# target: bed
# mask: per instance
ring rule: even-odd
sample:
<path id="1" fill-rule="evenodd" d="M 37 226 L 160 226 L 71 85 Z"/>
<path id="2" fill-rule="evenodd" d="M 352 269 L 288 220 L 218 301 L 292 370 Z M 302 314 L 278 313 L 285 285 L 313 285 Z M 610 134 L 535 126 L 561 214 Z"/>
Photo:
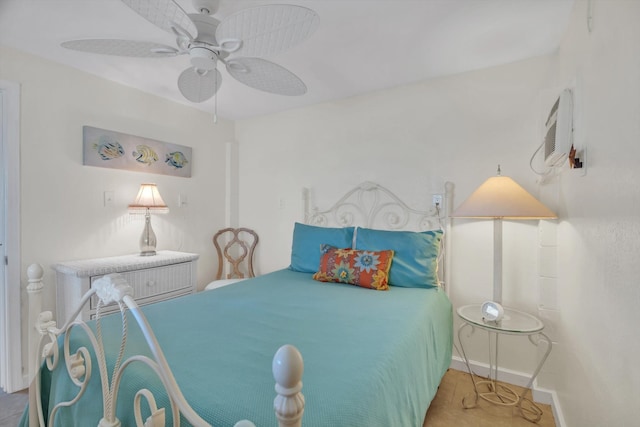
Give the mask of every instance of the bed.
<path id="1" fill-rule="evenodd" d="M 87 426 L 143 426 L 186 425 L 240 426 L 254 425 L 357 426 L 422 426 L 426 411 L 452 358 L 452 309 L 444 287 L 446 261 L 441 254 L 446 232 L 416 230 L 445 228 L 447 202 L 427 211 L 412 210 L 382 186 L 364 182 L 325 211 L 312 207 L 309 191 L 304 192 L 305 222 L 295 224 L 290 267 L 223 287 L 139 308 L 126 290 L 128 285 L 117 275 L 104 277 L 92 291 L 108 300 L 120 300 L 124 312 L 83 324 L 73 322 L 58 329 L 48 313 L 39 314 L 33 328 L 40 331 L 32 341 L 34 366 L 42 366 L 30 389 L 30 406 L 20 425 Z M 429 241 L 432 250 L 426 258 L 430 266 L 427 285 L 412 283 L 416 260 L 423 255 L 413 255 L 405 238 Z M 384 274 L 367 264 L 356 269 L 357 287 L 339 274 L 348 254 L 352 264 L 372 259 L 390 267 Z M 30 316 L 39 313 L 37 290 L 30 290 Z M 42 352 L 59 361 L 52 370 L 40 363 Z M 29 271 L 30 286 L 39 287 L 37 266 Z M 388 263 L 383 255 L 395 244 L 397 248 Z M 105 373 L 100 372 L 101 347 L 103 341 Z M 123 316 L 126 324 L 126 343 L 122 344 Z M 445 189 L 445 199 L 450 201 L 451 187 Z M 92 347 L 98 347 L 97 356 L 88 354 Z M 386 280 L 386 290 L 374 288 Z M 304 369 L 304 389 L 300 377 Z M 74 404 L 57 406 L 60 401 Z M 61 362 L 64 355 L 72 361 Z"/>

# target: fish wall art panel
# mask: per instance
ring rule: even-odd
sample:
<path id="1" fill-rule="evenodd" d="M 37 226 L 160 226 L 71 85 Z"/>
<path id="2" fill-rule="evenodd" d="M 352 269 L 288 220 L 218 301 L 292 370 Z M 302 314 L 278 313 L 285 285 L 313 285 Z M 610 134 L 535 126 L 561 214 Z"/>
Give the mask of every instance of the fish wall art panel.
<path id="1" fill-rule="evenodd" d="M 85 165 L 119 169 L 184 177 L 191 177 L 192 148 L 184 146 L 97 128 L 89 126 L 83 126 L 83 164 Z"/>

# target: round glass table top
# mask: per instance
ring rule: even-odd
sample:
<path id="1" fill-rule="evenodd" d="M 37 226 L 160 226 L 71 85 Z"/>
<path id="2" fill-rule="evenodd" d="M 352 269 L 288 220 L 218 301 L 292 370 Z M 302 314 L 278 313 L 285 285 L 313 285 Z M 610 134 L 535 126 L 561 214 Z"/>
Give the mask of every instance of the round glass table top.
<path id="1" fill-rule="evenodd" d="M 471 305 L 462 306 L 457 309 L 457 314 L 466 322 L 484 329 L 502 333 L 523 334 L 533 334 L 539 332 L 544 328 L 544 324 L 536 317 L 525 312 L 505 307 L 504 307 L 504 317 L 498 322 L 484 320 L 482 312 L 482 304 L 473 304 Z"/>

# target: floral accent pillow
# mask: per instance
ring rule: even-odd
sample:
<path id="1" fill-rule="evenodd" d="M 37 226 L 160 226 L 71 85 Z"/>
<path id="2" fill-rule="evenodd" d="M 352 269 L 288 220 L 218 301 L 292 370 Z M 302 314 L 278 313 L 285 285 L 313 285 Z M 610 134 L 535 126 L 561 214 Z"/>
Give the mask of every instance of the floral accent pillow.
<path id="1" fill-rule="evenodd" d="M 323 243 L 321 247 L 320 270 L 313 275 L 313 279 L 324 282 L 334 282 L 350 284 L 378 290 L 388 290 L 388 278 L 394 254 L 393 250 L 372 251 L 351 249 L 351 248 L 340 249 Z"/>

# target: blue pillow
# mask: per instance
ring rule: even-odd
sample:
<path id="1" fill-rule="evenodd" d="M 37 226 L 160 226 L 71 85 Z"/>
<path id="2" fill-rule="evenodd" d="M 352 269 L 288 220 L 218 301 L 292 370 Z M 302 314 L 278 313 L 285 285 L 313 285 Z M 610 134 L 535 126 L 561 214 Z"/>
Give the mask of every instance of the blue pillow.
<path id="1" fill-rule="evenodd" d="M 426 288 L 438 286 L 439 282 L 437 274 L 438 260 L 443 232 L 439 230 L 422 232 L 377 230 L 362 228 L 357 228 L 355 249 L 372 251 L 389 250 L 394 250 L 394 257 L 389 276 L 389 285 L 404 287 Z"/>
<path id="2" fill-rule="evenodd" d="M 308 225 L 299 223 L 295 223 L 293 237 L 290 269 L 295 271 L 313 273 L 317 272 L 319 268 L 321 255 L 320 246 L 326 244 L 339 248 L 352 248 L 353 242 L 354 227 L 337 228 L 321 227 Z"/>

